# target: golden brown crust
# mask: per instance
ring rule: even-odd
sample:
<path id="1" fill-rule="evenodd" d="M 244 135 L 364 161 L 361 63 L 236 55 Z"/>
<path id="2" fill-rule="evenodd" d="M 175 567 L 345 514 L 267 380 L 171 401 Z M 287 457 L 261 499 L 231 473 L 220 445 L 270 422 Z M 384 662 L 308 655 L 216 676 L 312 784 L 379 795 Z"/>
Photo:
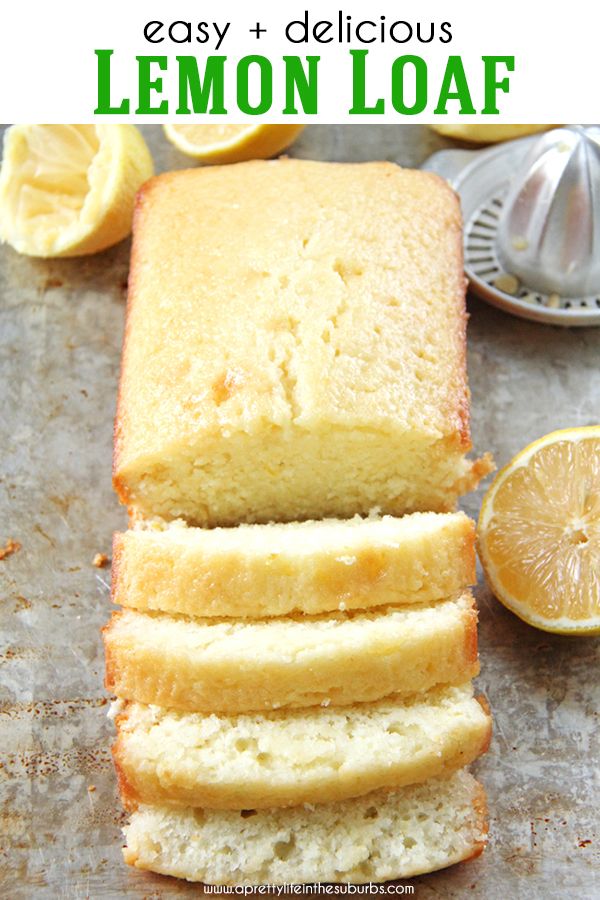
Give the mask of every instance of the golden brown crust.
<path id="1" fill-rule="evenodd" d="M 128 354 L 127 350 L 130 339 L 131 319 L 131 313 L 136 293 L 136 288 L 138 261 L 138 248 L 134 238 L 131 248 L 130 265 L 128 278 L 124 330 L 121 353 L 121 366 L 118 384 L 116 412 L 113 429 L 113 461 L 112 468 L 114 489 L 123 505 L 128 505 L 128 491 L 124 480 L 119 474 L 122 438 L 122 432 L 126 416 L 126 412 L 123 394 L 123 388 L 126 379 Z M 135 199 L 132 230 L 134 237 L 142 215 L 142 208 L 149 193 L 154 189 L 157 179 L 164 176 L 154 176 L 145 183 L 138 192 Z"/>
<path id="2" fill-rule="evenodd" d="M 478 783 L 478 788 L 473 805 L 477 815 L 477 829 L 484 837 L 477 842 L 476 848 L 471 858 L 475 858 L 483 852 L 488 842 L 489 827 L 488 806 L 486 793 L 482 785 Z"/>
<path id="3" fill-rule="evenodd" d="M 474 841 L 473 847 L 468 850 L 465 856 L 456 862 L 461 863 L 468 862 L 477 858 L 483 853 L 486 848 L 488 841 L 489 826 L 488 819 L 488 809 L 486 793 L 482 785 L 477 782 L 476 792 L 473 801 L 473 807 L 476 817 L 474 832 L 484 836 Z"/>
<path id="4" fill-rule="evenodd" d="M 139 798 L 135 790 L 127 778 L 124 767 L 121 762 L 121 755 L 122 751 L 120 746 L 119 739 L 112 744 L 112 750 L 113 762 L 117 779 L 117 784 L 119 795 L 122 805 L 126 811 L 133 812 L 138 806 L 139 802 Z"/>
<path id="5" fill-rule="evenodd" d="M 116 599 L 120 577 L 121 563 L 122 559 L 124 535 L 120 532 L 114 532 L 112 543 L 112 563 L 111 586 L 111 602 L 116 603 Z"/>
<path id="6" fill-rule="evenodd" d="M 139 799 L 135 790 L 128 779 L 126 773 L 126 766 L 124 766 L 122 760 L 123 756 L 122 737 L 123 732 L 130 715 L 130 703 L 124 703 L 114 720 L 117 733 L 116 739 L 113 743 L 111 749 L 115 771 L 117 776 L 118 790 L 123 807 L 128 811 L 136 810 Z"/>
<path id="7" fill-rule="evenodd" d="M 131 511 L 131 499 L 127 483 L 120 470 L 122 455 L 123 432 L 127 421 L 127 412 L 124 396 L 124 386 L 128 377 L 128 362 L 129 358 L 128 347 L 130 342 L 132 313 L 137 292 L 139 246 L 135 237 L 142 220 L 143 213 L 148 197 L 154 193 L 159 185 L 172 179 L 177 173 L 171 172 L 154 176 L 144 183 L 136 195 L 132 225 L 132 239 L 126 301 L 124 331 L 121 352 L 121 364 L 117 390 L 116 412 L 113 429 L 112 484 L 120 502 L 130 510 L 130 517 L 136 514 Z"/>
<path id="8" fill-rule="evenodd" d="M 479 755 L 483 755 L 487 753 L 489 749 L 493 733 L 493 720 L 490 706 L 485 695 L 479 695 L 475 698 L 488 717 L 488 730 L 484 741 L 479 752 Z"/>
<path id="9" fill-rule="evenodd" d="M 121 612 L 113 612 L 109 621 L 105 624 L 101 630 L 104 645 L 105 663 L 105 676 L 104 685 L 106 690 L 110 693 L 114 693 L 117 666 L 112 651 L 109 638 L 113 628 L 122 614 Z"/>
<path id="10" fill-rule="evenodd" d="M 475 524 L 470 519 L 471 527 L 465 531 L 462 549 L 462 555 L 465 569 L 468 570 L 468 578 L 467 585 L 471 586 L 477 583 L 476 562 L 476 535 Z"/>
<path id="11" fill-rule="evenodd" d="M 469 452 L 472 448 L 470 425 L 470 403 L 471 395 L 467 379 L 467 327 L 469 316 L 466 309 L 466 296 L 468 281 L 464 276 L 461 281 L 462 287 L 456 292 L 457 316 L 456 340 L 459 356 L 459 365 L 458 370 L 461 374 L 461 384 L 457 392 L 455 408 L 458 416 L 458 443 L 464 453 Z M 483 458 L 473 462 L 469 475 L 464 481 L 459 490 L 460 494 L 467 493 L 476 488 L 480 480 L 493 469 L 488 467 L 493 461 L 490 455 L 486 453 Z M 455 233 L 456 256 L 460 261 L 460 270 L 464 270 L 464 254 L 463 231 L 461 226 Z M 445 186 L 454 193 L 449 184 L 445 181 Z M 454 411 L 449 408 L 449 415 Z"/>
<path id="12" fill-rule="evenodd" d="M 470 392 L 467 380 L 467 336 L 466 332 L 468 320 L 468 315 L 466 309 L 466 301 L 467 279 L 462 277 L 462 289 L 458 290 L 456 299 L 457 305 L 457 341 L 459 352 L 459 365 L 458 370 L 461 374 L 461 384 L 458 391 L 457 400 L 457 412 L 459 423 L 458 429 L 460 446 L 464 452 L 468 452 L 472 446 L 470 428 Z M 460 261 L 461 272 L 464 267 L 463 233 L 461 226 L 456 233 L 456 253 Z"/>
<path id="13" fill-rule="evenodd" d="M 465 630 L 465 659 L 472 663 L 477 673 L 479 669 L 478 664 L 478 631 L 477 627 L 478 621 L 478 611 L 474 600 L 472 608 L 464 613 L 467 624 Z"/>
<path id="14" fill-rule="evenodd" d="M 454 297 L 456 313 L 455 342 L 458 354 L 457 359 L 458 363 L 457 370 L 460 376 L 454 400 L 448 404 L 447 413 L 450 418 L 457 416 L 456 434 L 449 435 L 450 442 L 454 445 L 458 445 L 464 452 L 468 452 L 472 447 L 470 429 L 470 392 L 467 381 L 467 338 L 466 333 L 468 318 L 466 307 L 466 294 L 468 282 L 465 276 L 461 274 Z M 464 272 L 464 255 L 462 217 L 460 199 L 448 181 L 435 173 L 427 173 L 438 187 L 442 187 L 452 198 L 457 212 L 453 223 L 454 256 L 457 261 L 457 271 Z"/>
<path id="15" fill-rule="evenodd" d="M 475 698 L 482 708 L 487 715 L 491 716 L 491 708 L 489 703 L 485 695 L 481 694 Z"/>

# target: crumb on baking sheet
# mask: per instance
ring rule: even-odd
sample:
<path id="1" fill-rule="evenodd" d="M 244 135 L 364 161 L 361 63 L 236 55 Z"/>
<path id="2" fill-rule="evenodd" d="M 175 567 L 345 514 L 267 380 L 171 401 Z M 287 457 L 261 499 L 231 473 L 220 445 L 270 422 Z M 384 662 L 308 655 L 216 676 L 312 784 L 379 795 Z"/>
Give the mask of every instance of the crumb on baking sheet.
<path id="1" fill-rule="evenodd" d="M 19 542 L 11 538 L 9 538 L 6 542 L 3 548 L 0 548 L 0 561 L 19 551 L 22 546 Z"/>
<path id="2" fill-rule="evenodd" d="M 92 561 L 93 565 L 98 568 L 104 568 L 110 560 L 107 555 L 103 553 L 96 553 Z"/>
<path id="3" fill-rule="evenodd" d="M 44 290 L 54 289 L 62 287 L 64 283 L 62 279 L 55 277 L 47 277 L 43 283 L 42 288 Z"/>

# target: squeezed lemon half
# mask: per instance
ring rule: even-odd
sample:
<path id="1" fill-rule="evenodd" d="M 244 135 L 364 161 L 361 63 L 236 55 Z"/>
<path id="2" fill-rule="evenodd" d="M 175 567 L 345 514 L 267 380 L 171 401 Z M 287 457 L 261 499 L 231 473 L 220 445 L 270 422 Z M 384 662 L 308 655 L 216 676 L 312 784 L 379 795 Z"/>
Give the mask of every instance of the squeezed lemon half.
<path id="1" fill-rule="evenodd" d="M 5 132 L 3 163 L 0 172 L 0 237 L 20 253 L 40 257 L 63 257 L 85 255 L 105 249 L 126 237 L 131 230 L 135 197 L 139 188 L 153 173 L 152 158 L 143 137 L 135 126 L 125 124 L 103 125 L 14 125 Z"/>
<path id="2" fill-rule="evenodd" d="M 513 139 L 549 129 L 556 126 L 545 124 L 464 124 L 447 125 L 437 124 L 429 125 L 432 129 L 441 135 L 466 141 L 481 143 L 490 143 Z"/>
<path id="3" fill-rule="evenodd" d="M 281 152 L 289 146 L 303 129 L 303 125 L 276 125 L 272 124 L 252 125 L 197 125 L 169 124 L 164 126 L 165 135 L 180 151 L 207 164 L 223 164 L 255 159 L 267 159 Z"/>
<path id="4" fill-rule="evenodd" d="M 528 446 L 497 474 L 484 499 L 478 525 L 478 550 L 491 589 L 503 604 L 532 626 L 556 633 L 584 635 L 600 633 L 600 425 L 554 431 Z"/>

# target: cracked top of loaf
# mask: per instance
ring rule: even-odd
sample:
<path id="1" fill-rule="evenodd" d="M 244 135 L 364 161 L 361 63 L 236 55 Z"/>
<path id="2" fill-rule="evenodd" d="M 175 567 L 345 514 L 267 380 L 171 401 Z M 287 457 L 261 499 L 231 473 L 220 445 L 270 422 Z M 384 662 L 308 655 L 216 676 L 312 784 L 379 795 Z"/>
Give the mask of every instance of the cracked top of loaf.
<path id="1" fill-rule="evenodd" d="M 342 164 L 280 159 L 174 172 L 150 180 L 139 194 L 135 219 L 126 329 L 115 436 L 115 487 L 135 515 L 183 518 L 192 523 L 210 525 L 355 515 L 376 507 L 388 513 L 453 509 L 458 495 L 474 486 L 487 465 L 463 459 L 470 446 L 465 360 L 465 309 L 459 202 L 450 188 L 437 176 L 384 163 Z"/>

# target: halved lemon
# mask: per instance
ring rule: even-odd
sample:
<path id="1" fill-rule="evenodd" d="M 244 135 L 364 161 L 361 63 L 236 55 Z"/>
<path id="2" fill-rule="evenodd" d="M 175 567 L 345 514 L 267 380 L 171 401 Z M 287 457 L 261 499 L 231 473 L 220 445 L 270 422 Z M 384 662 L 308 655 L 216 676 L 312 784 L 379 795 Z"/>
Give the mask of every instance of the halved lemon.
<path id="1" fill-rule="evenodd" d="M 303 129 L 303 125 L 278 125 L 270 124 L 248 125 L 199 125 L 169 124 L 164 126 L 165 135 L 180 151 L 207 164 L 225 164 L 254 159 L 266 159 L 276 155 L 288 147 Z"/>
<path id="2" fill-rule="evenodd" d="M 546 130 L 555 126 L 547 124 L 507 124 L 466 123 L 450 125 L 436 124 L 429 125 L 432 129 L 441 135 L 466 141 L 481 143 L 490 143 L 519 138 L 526 135 Z"/>
<path id="3" fill-rule="evenodd" d="M 478 524 L 478 550 L 490 587 L 501 602 L 529 624 L 547 631 L 566 634 L 587 635 L 600 632 L 600 425 L 555 431 L 529 445 L 499 472 L 485 496 Z"/>
<path id="4" fill-rule="evenodd" d="M 3 163 L 0 172 L 0 238 L 21 253 L 38 257 L 64 257 L 85 255 L 105 249 L 126 237 L 131 230 L 135 198 L 138 189 L 153 173 L 152 157 L 141 134 L 135 126 L 124 124 L 100 125 L 14 125 L 5 132 Z"/>

